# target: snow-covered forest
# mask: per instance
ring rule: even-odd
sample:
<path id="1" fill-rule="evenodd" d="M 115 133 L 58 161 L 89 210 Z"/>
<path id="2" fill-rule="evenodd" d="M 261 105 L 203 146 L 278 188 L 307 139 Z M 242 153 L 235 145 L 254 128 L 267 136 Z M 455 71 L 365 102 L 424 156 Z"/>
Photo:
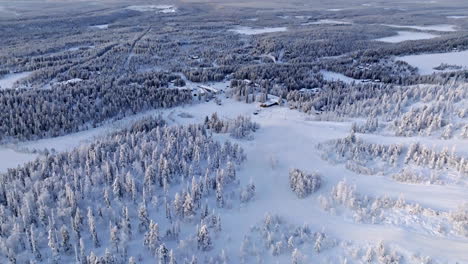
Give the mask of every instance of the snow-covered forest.
<path id="1" fill-rule="evenodd" d="M 456 0 L 426 2 L 422 0 L 367 1 L 363 0 L 311 1 L 213 1 L 209 0 L 157 1 L 140 0 L 82 1 L 0 1 L 0 263 L 17 264 L 29 263 L 126 264 L 149 263 L 169 264 L 288 263 L 397 264 L 435 264 L 468 263 L 468 52 L 468 3 Z"/>

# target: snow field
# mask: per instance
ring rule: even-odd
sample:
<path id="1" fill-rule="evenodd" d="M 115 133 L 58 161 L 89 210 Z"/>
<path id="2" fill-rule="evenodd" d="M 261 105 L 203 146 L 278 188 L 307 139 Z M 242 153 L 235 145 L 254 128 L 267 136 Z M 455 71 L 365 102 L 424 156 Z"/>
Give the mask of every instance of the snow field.
<path id="1" fill-rule="evenodd" d="M 128 6 L 127 9 L 128 9 L 141 12 L 147 12 L 154 11 L 160 13 L 175 13 L 177 10 L 175 6 L 171 5 L 131 5 L 133 6 Z"/>
<path id="2" fill-rule="evenodd" d="M 408 28 L 423 31 L 432 31 L 449 32 L 453 32 L 457 31 L 457 27 L 454 25 L 445 25 L 447 24 L 437 25 L 422 26 L 412 25 L 398 25 L 388 24 L 384 24 L 384 26 L 386 26 L 396 28 Z"/>
<path id="3" fill-rule="evenodd" d="M 419 40 L 430 39 L 438 37 L 438 36 L 433 34 L 421 32 L 401 31 L 397 31 L 397 35 L 393 36 L 376 39 L 374 40 L 378 41 L 390 43 L 397 43 L 410 40 Z"/>
<path id="4" fill-rule="evenodd" d="M 231 31 L 239 34 L 248 35 L 257 35 L 262 34 L 279 32 L 283 32 L 287 31 L 287 27 L 273 27 L 255 28 L 243 26 L 239 26 L 233 29 L 229 29 L 228 31 Z"/>
<path id="5" fill-rule="evenodd" d="M 456 52 L 438 53 L 429 54 L 411 55 L 399 57 L 395 59 L 404 61 L 415 67 L 417 67 L 421 75 L 426 75 L 438 72 L 459 70 L 468 69 L 468 51 L 454 51 Z M 446 64 L 460 67 L 460 69 L 454 69 L 440 70 L 434 69 L 442 64 Z"/>
<path id="6" fill-rule="evenodd" d="M 17 73 L 7 74 L 6 76 L 0 77 L 0 89 L 11 89 L 13 88 L 15 83 L 20 80 L 27 77 L 32 73 L 30 72 L 23 72 L 21 73 Z"/>

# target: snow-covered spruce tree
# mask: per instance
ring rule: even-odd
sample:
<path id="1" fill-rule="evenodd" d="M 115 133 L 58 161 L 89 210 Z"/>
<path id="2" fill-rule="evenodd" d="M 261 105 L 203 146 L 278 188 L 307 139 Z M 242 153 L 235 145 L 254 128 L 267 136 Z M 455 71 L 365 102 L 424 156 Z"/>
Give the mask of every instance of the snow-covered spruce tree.
<path id="1" fill-rule="evenodd" d="M 291 263 L 294 264 L 302 264 L 303 262 L 303 258 L 304 258 L 301 252 L 296 248 L 295 248 L 292 253 L 291 258 Z"/>
<path id="2" fill-rule="evenodd" d="M 304 198 L 308 196 L 319 189 L 322 183 L 321 176 L 317 173 L 310 173 L 304 172 L 298 169 L 291 169 L 289 173 L 289 181 L 290 187 L 296 194 L 299 198 Z"/>
<path id="3" fill-rule="evenodd" d="M 246 203 L 252 200 L 255 196 L 256 188 L 253 182 L 251 180 L 250 182 L 246 187 L 241 189 L 240 196 L 240 200 L 242 203 Z"/>
<path id="4" fill-rule="evenodd" d="M 203 251 L 207 251 L 211 249 L 212 248 L 212 244 L 211 239 L 208 228 L 206 225 L 202 225 L 199 229 L 197 237 L 198 246 L 198 250 L 199 249 Z"/>
<path id="5" fill-rule="evenodd" d="M 85 147 L 78 148 L 69 152 L 50 154 L 0 175 L 0 218 L 2 222 L 0 241 L 17 241 L 17 243 L 7 243 L 0 257 L 0 262 L 6 262 L 10 258 L 22 263 L 31 258 L 40 259 L 50 259 L 54 256 L 61 261 L 68 262 L 74 257 L 76 262 L 85 263 L 90 259 L 94 261 L 102 258 L 105 250 L 96 248 L 107 244 L 107 252 L 117 262 L 121 261 L 128 262 L 133 245 L 141 245 L 144 256 L 156 261 L 160 244 L 172 241 L 192 241 L 196 248 L 196 238 L 181 237 L 181 225 L 193 225 L 193 222 L 206 218 L 206 226 L 212 233 L 222 228 L 218 216 L 209 214 L 209 207 L 218 203 L 221 207 L 227 199 L 237 199 L 232 193 L 237 187 L 235 168 L 246 159 L 241 147 L 228 141 L 222 143 L 215 141 L 203 125 L 197 125 L 166 127 L 161 119 L 153 118 L 138 121 L 130 127 L 101 138 Z M 201 228 L 200 233 L 200 251 L 208 250 L 212 241 L 207 229 Z M 174 249 L 174 260 L 178 259 L 179 249 Z M 173 198 L 177 191 L 180 201 L 175 202 Z M 206 206 L 201 205 L 201 199 L 206 199 Z"/>
<path id="6" fill-rule="evenodd" d="M 160 244 L 159 226 L 151 220 L 149 227 L 149 231 L 145 234 L 144 239 L 144 243 L 147 248 L 152 252 L 155 254 L 157 253 L 156 251 L 158 248 Z"/>
<path id="7" fill-rule="evenodd" d="M 206 117 L 205 120 L 205 127 L 211 130 L 216 133 L 229 133 L 231 137 L 238 139 L 251 138 L 251 133 L 256 131 L 259 129 L 259 125 L 251 120 L 251 118 L 247 116 L 239 116 L 234 119 L 230 120 L 222 120 L 218 117 L 217 113 L 213 113 L 210 118 Z"/>

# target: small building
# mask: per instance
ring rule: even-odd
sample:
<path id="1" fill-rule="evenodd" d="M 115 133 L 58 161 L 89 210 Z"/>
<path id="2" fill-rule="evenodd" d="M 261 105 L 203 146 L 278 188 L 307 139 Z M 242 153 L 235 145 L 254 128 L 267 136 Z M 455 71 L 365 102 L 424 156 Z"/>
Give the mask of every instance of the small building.
<path id="1" fill-rule="evenodd" d="M 265 108 L 271 107 L 277 105 L 279 105 L 279 102 L 276 100 L 270 100 L 265 102 L 261 104 L 260 103 L 260 107 Z"/>
<path id="2" fill-rule="evenodd" d="M 198 88 L 193 88 L 191 89 L 192 93 L 192 96 L 195 97 L 204 96 L 206 95 L 206 91 L 204 89 Z"/>

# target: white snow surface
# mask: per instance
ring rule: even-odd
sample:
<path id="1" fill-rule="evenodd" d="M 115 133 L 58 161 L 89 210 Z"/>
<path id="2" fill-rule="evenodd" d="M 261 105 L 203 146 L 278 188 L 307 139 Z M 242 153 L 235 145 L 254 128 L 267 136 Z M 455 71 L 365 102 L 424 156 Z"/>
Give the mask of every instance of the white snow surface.
<path id="1" fill-rule="evenodd" d="M 171 5 L 131 5 L 133 6 L 128 6 L 127 9 L 128 9 L 141 12 L 145 12 L 154 11 L 160 13 L 175 13 L 177 10 L 175 6 Z"/>
<path id="2" fill-rule="evenodd" d="M 235 32 L 239 34 L 250 35 L 255 35 L 262 34 L 279 32 L 283 32 L 287 31 L 287 27 L 269 27 L 259 28 L 255 28 L 244 26 L 238 26 L 237 28 L 227 30 L 230 31 Z"/>
<path id="3" fill-rule="evenodd" d="M 418 68 L 420 74 L 426 75 L 438 72 L 449 71 L 454 71 L 449 69 L 445 70 L 439 70 L 433 69 L 443 64 L 453 65 L 456 66 L 460 66 L 464 69 L 468 69 L 468 51 L 462 51 L 460 52 L 434 53 L 432 54 L 410 55 L 395 58 L 398 60 L 404 61 L 408 63 L 413 66 Z"/>
<path id="4" fill-rule="evenodd" d="M 32 73 L 30 72 L 23 72 L 21 73 L 17 73 L 7 74 L 7 75 L 0 78 L 0 89 L 9 89 L 13 88 L 14 84 L 18 81 L 29 76 Z"/>
<path id="5" fill-rule="evenodd" d="M 324 24 L 339 25 L 347 25 L 352 24 L 352 22 L 341 20 L 326 19 L 322 19 L 314 22 L 309 22 L 301 24 L 304 25 L 320 25 Z"/>
<path id="6" fill-rule="evenodd" d="M 460 15 L 458 16 L 447 16 L 447 18 L 452 19 L 461 19 L 468 18 L 468 16 Z"/>
<path id="7" fill-rule="evenodd" d="M 74 78 L 66 81 L 60 82 L 58 83 L 60 84 L 64 84 L 77 83 L 83 81 L 83 79 L 79 78 Z"/>
<path id="8" fill-rule="evenodd" d="M 17 151 L 13 149 L 0 146 L 0 174 L 5 172 L 10 168 L 16 168 L 16 167 L 24 164 L 35 159 L 38 155 L 30 153 Z"/>
<path id="9" fill-rule="evenodd" d="M 359 83 L 363 81 L 359 80 L 343 75 L 344 74 L 328 71 L 323 70 L 319 72 L 321 72 L 325 80 L 330 81 L 339 81 L 350 84 L 350 83 L 354 83 L 352 82 Z"/>
<path id="10" fill-rule="evenodd" d="M 109 25 L 110 24 L 103 24 L 99 25 L 95 25 L 91 26 L 92 28 L 101 29 L 108 29 Z"/>
<path id="11" fill-rule="evenodd" d="M 408 28 L 423 31 L 432 31 L 449 32 L 453 32 L 457 31 L 457 27 L 454 25 L 449 25 L 445 24 L 437 25 L 421 26 L 413 25 L 400 25 L 386 24 L 382 24 L 385 26 L 396 28 Z"/>
<path id="12" fill-rule="evenodd" d="M 378 41 L 390 43 L 397 43 L 410 40 L 417 40 L 430 39 L 435 38 L 440 36 L 423 32 L 400 31 L 399 32 L 398 30 L 397 35 L 393 36 L 380 38 L 374 40 Z"/>

